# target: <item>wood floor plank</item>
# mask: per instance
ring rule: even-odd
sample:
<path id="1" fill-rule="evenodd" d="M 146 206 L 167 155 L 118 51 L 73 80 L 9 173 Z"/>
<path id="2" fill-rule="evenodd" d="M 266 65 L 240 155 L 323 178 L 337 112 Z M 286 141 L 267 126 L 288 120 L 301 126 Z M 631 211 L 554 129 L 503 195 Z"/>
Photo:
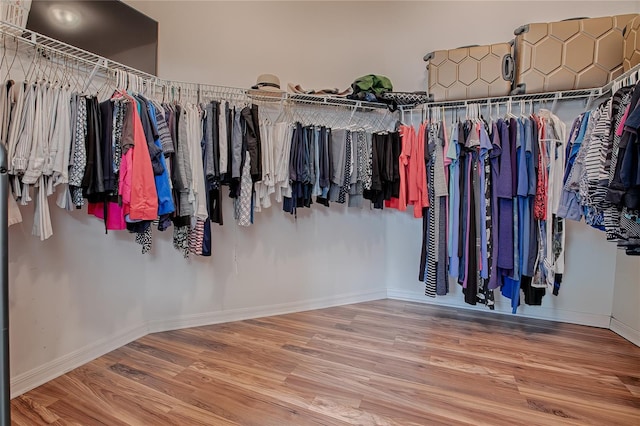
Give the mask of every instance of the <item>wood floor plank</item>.
<path id="1" fill-rule="evenodd" d="M 411 401 L 415 405 L 422 404 L 425 411 L 440 415 L 447 413 L 452 418 L 474 424 L 497 425 L 512 425 L 516 417 L 526 418 L 526 425 L 537 425 L 566 424 L 558 419 L 552 418 L 546 413 L 540 413 L 529 410 L 519 402 L 515 404 L 511 401 L 502 401 L 498 398 L 494 398 L 486 391 L 483 397 L 477 394 L 465 393 L 443 387 L 412 382 L 384 376 L 377 376 L 371 378 L 371 386 L 380 390 L 400 396 L 402 400 Z M 469 388 L 473 387 L 475 383 L 468 383 Z"/>
<path id="2" fill-rule="evenodd" d="M 58 400 L 67 398 L 68 394 L 66 392 L 57 389 L 50 385 L 50 383 L 48 383 L 30 391 L 29 390 L 28 397 L 31 399 L 41 405 L 47 407 Z"/>
<path id="3" fill-rule="evenodd" d="M 47 408 L 39 404 L 28 396 L 26 395 L 22 395 L 14 400 L 13 409 L 12 411 L 16 414 L 19 419 L 17 423 L 21 423 L 30 425 L 43 424 L 49 425 L 60 419 L 59 416 Z"/>
<path id="4" fill-rule="evenodd" d="M 157 375 L 167 378 L 171 378 L 183 371 L 186 366 L 182 366 L 162 359 L 139 350 L 134 349 L 128 345 L 117 349 L 115 351 L 119 356 L 117 361 L 106 365 L 107 368 L 109 366 L 119 362 L 126 362 L 127 365 L 146 371 L 152 371 Z"/>
<path id="5" fill-rule="evenodd" d="M 234 327 L 222 330 L 212 329 L 203 330 L 200 332 L 209 334 L 225 341 L 232 340 L 235 346 L 239 346 L 251 348 L 257 346 L 273 348 L 278 348 L 284 344 L 306 344 L 313 335 L 312 332 L 310 337 L 293 334 L 281 329 L 274 329 L 266 323 L 254 321 L 242 321 L 234 323 Z"/>
<path id="6" fill-rule="evenodd" d="M 183 405 L 173 409 L 168 413 L 168 417 L 172 422 L 172 424 L 178 425 L 201 426 L 209 426 L 213 425 L 220 426 L 238 426 L 239 424 L 215 415 L 205 410 L 192 406 Z"/>
<path id="7" fill-rule="evenodd" d="M 342 425 L 345 423 L 326 416 L 322 416 L 304 408 L 293 406 L 287 401 L 278 398 L 273 388 L 255 384 L 247 385 L 225 376 L 208 376 L 191 369 L 187 369 L 180 375 L 184 380 L 201 389 L 196 392 L 193 397 L 201 407 L 219 416 L 242 425 L 250 426 L 254 425 L 259 426 L 290 424 L 295 425 Z"/>
<path id="8" fill-rule="evenodd" d="M 356 304 L 148 335 L 95 360 L 11 401 L 14 425 L 90 425 L 208 425 L 296 425 L 408 425 L 505 425 L 550 426 L 573 425 L 640 426 L 640 349 L 608 330 L 561 323 L 386 299 Z"/>
<path id="9" fill-rule="evenodd" d="M 166 424 L 166 414 L 173 408 L 174 402 L 171 398 L 130 380 L 124 381 L 116 374 L 107 369 L 95 370 L 86 365 L 73 371 L 66 384 L 78 390 L 85 388 L 91 398 L 84 394 L 69 392 L 76 398 L 82 398 L 89 406 L 86 411 L 92 412 L 89 407 L 97 402 L 104 411 L 100 415 L 106 412 L 112 418 L 106 423 L 110 424 L 113 420 L 123 424 Z M 60 401 L 49 407 L 54 407 Z"/>
<path id="10" fill-rule="evenodd" d="M 95 409 L 95 401 L 91 400 L 83 401 L 77 401 L 78 397 L 74 400 L 60 400 L 48 407 L 64 420 L 77 422 L 83 425 L 108 426 L 125 426 L 127 423 L 113 416 L 109 412 Z"/>
<path id="11" fill-rule="evenodd" d="M 174 342 L 171 338 L 165 337 L 163 338 L 160 333 L 156 333 L 145 336 L 136 341 L 130 343 L 126 346 L 128 347 L 186 368 L 202 350 L 194 350 L 190 347 L 184 347 L 178 342 Z"/>
<path id="12" fill-rule="evenodd" d="M 553 416 L 572 420 L 577 423 L 583 425 L 593 425 L 622 426 L 637 425 L 639 421 L 637 413 L 621 412 L 617 411 L 613 412 L 601 407 L 594 407 L 589 402 L 569 401 L 556 400 L 555 398 L 541 395 L 531 395 L 527 399 L 530 408 L 546 413 L 553 414 Z"/>
<path id="13" fill-rule="evenodd" d="M 194 364 L 189 370 L 193 369 L 200 373 L 207 375 L 213 381 L 221 381 L 231 386 L 237 386 L 245 390 L 249 391 L 259 399 L 263 401 L 294 408 L 296 412 L 303 412 L 307 420 L 316 420 L 321 424 L 325 424 L 331 419 L 333 423 L 340 424 L 344 422 L 348 424 L 373 424 L 386 425 L 391 423 L 383 416 L 363 410 L 358 407 L 359 399 L 348 398 L 332 393 L 324 395 L 316 389 L 306 392 L 293 391 L 290 386 L 284 386 L 280 383 L 274 382 L 270 383 L 256 381 L 252 375 L 239 373 L 243 369 L 241 365 L 236 366 L 235 371 L 231 369 L 224 371 L 212 371 L 208 369 L 200 369 Z"/>

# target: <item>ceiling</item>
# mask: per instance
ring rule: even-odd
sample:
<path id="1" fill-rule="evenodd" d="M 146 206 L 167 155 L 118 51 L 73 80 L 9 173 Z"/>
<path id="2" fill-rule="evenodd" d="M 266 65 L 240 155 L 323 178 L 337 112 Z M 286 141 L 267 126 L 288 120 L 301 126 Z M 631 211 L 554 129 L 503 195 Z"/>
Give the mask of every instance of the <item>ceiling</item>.
<path id="1" fill-rule="evenodd" d="M 70 1 L 48 0 L 33 0 L 28 20 L 27 28 L 105 57 L 109 58 L 127 51 L 144 46 L 154 50 L 152 54 L 155 62 L 157 48 L 158 26 L 157 22 L 118 0 Z M 156 64 L 148 65 L 144 71 L 155 74 Z M 140 64 L 129 64 L 128 65 L 140 68 Z"/>

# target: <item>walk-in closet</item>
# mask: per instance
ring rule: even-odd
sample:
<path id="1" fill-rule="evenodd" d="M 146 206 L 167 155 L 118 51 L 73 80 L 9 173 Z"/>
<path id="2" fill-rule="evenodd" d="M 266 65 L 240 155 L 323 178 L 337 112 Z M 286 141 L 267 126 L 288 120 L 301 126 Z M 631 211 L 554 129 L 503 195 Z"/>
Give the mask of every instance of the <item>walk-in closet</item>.
<path id="1" fill-rule="evenodd" d="M 0 0 L 0 321 L 0 425 L 640 425 L 640 1 L 274 1 Z"/>

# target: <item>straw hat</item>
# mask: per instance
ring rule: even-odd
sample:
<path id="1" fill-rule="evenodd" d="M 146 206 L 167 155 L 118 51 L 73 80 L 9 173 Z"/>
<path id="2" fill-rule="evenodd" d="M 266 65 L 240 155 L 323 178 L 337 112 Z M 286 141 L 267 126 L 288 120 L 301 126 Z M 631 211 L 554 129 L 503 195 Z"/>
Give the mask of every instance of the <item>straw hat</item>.
<path id="1" fill-rule="evenodd" d="M 276 92 L 283 92 L 280 87 L 280 81 L 278 77 L 272 74 L 263 74 L 258 77 L 255 85 L 250 88 L 252 89 L 261 91 Z"/>
<path id="2" fill-rule="evenodd" d="M 280 81 L 277 76 L 270 74 L 263 74 L 257 77 L 256 84 L 249 89 L 248 92 L 249 97 L 254 100 L 271 102 L 281 100 L 286 94 L 286 92 L 280 89 Z"/>

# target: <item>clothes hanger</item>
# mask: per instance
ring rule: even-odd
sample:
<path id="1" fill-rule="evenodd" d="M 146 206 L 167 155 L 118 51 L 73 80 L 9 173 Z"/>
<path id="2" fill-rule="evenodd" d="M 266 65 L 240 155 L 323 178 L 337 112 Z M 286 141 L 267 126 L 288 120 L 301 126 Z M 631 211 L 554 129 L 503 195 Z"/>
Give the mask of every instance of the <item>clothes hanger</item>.
<path id="1" fill-rule="evenodd" d="M 52 53 L 46 61 L 42 57 L 40 60 L 42 64 L 43 62 L 43 66 L 41 66 L 42 76 L 41 74 L 41 79 L 43 83 L 48 83 L 51 81 L 51 77 L 53 69 L 52 58 L 54 58 L 56 53 Z"/>
<path id="2" fill-rule="evenodd" d="M 385 109 L 383 115 L 377 128 L 372 131 L 384 130 L 388 130 L 389 125 L 385 124 L 389 121 L 390 115 L 392 119 L 393 119 L 392 114 L 388 109 Z M 394 126 L 391 128 L 395 129 L 396 125 L 395 121 L 396 120 L 392 120 L 391 126 Z"/>
<path id="3" fill-rule="evenodd" d="M 13 60 L 10 68 L 12 69 L 15 62 L 16 58 L 20 57 L 18 60 L 22 73 L 21 75 L 24 79 L 25 83 L 27 83 L 30 81 L 26 78 L 28 74 L 30 69 L 34 66 L 38 58 L 38 45 L 34 45 L 33 50 L 33 57 L 29 66 L 25 69 L 23 61 L 22 55 L 19 55 L 19 47 L 18 42 L 14 35 L 15 48 Z"/>
<path id="4" fill-rule="evenodd" d="M 66 68 L 67 58 L 65 55 L 62 55 L 60 59 L 60 63 L 58 65 L 58 72 L 57 77 L 58 77 L 56 85 L 60 87 L 64 85 L 67 78 L 66 72 Z"/>
<path id="5" fill-rule="evenodd" d="M 65 59 L 65 63 L 63 71 L 63 76 L 64 82 L 63 80 L 63 85 L 67 86 L 67 88 L 70 88 L 71 84 L 71 80 L 73 76 L 70 70 L 69 64 L 73 61 L 70 57 L 66 57 Z"/>
<path id="6" fill-rule="evenodd" d="M 72 93 L 77 91 L 77 87 L 79 86 L 79 78 L 78 76 L 79 72 L 76 72 L 76 62 L 78 62 L 71 57 L 67 67 L 68 87 Z"/>
<path id="7" fill-rule="evenodd" d="M 138 79 L 139 87 L 139 94 L 145 97 L 147 97 L 147 88 L 146 79 L 142 77 L 138 76 L 137 79 Z"/>
<path id="8" fill-rule="evenodd" d="M 0 59 L 0 75 L 2 75 L 2 69 L 5 63 L 6 55 L 6 37 L 2 37 L 2 55 Z M 7 81 L 10 80 L 10 79 L 7 72 Z"/>
<path id="9" fill-rule="evenodd" d="M 7 77 L 7 79 L 11 79 L 11 70 L 13 70 L 14 65 L 19 53 L 18 50 L 18 42 L 15 35 L 14 34 L 13 38 L 15 46 L 15 49 L 12 61 L 8 68 Z M 34 56 L 33 61 L 35 61 L 36 57 L 35 46 L 34 48 Z M 23 78 L 26 74 L 22 74 Z M 25 78 L 24 82 L 27 82 L 26 78 Z M 22 64 L 21 67 L 22 69 Z"/>
<path id="10" fill-rule="evenodd" d="M 57 80 L 56 84 L 59 85 L 63 85 L 66 79 L 66 72 L 65 74 L 66 66 L 65 68 L 67 58 L 63 55 L 60 59 L 60 62 L 58 63 L 56 75 Z"/>
<path id="11" fill-rule="evenodd" d="M 77 64 L 77 69 L 78 83 L 77 92 L 80 94 L 84 95 L 84 88 L 86 87 L 86 83 L 88 80 L 88 76 L 84 69 L 81 69 L 81 65 L 79 61 Z"/>
<path id="12" fill-rule="evenodd" d="M 128 91 L 129 89 L 129 85 L 128 76 L 124 71 L 120 70 L 119 70 L 121 78 L 120 85 L 120 89 L 123 93 Z"/>
<path id="13" fill-rule="evenodd" d="M 520 110 L 520 114 L 521 118 L 527 118 L 526 115 L 526 101 L 522 100 L 520 100 L 520 106 L 519 104 Z"/>
<path id="14" fill-rule="evenodd" d="M 105 83 L 105 93 L 113 92 L 119 90 L 118 85 L 116 79 L 116 72 L 113 70 L 107 70 L 107 75 Z"/>
<path id="15" fill-rule="evenodd" d="M 32 60 L 29 66 L 25 72 L 25 70 L 20 60 L 20 65 L 22 69 L 23 73 L 24 81 L 29 83 L 36 74 L 36 70 L 38 58 L 38 50 L 37 46 L 34 46 Z M 17 47 L 16 48 L 15 54 L 17 57 L 18 53 Z M 15 62 L 15 56 L 14 57 Z"/>
<path id="16" fill-rule="evenodd" d="M 109 97 L 110 87 L 113 83 L 113 73 L 109 72 L 108 68 L 105 73 L 104 80 L 104 81 L 98 90 L 98 94 L 100 99 L 108 99 Z"/>
<path id="17" fill-rule="evenodd" d="M 357 104 L 352 107 L 352 111 L 350 117 L 348 125 L 348 127 L 351 127 L 353 120 L 354 117 L 357 109 Z"/>
<path id="18" fill-rule="evenodd" d="M 377 115 L 370 116 L 365 124 L 364 131 L 365 132 L 373 133 L 375 131 L 383 127 L 384 118 L 386 117 L 386 114 L 375 114 Z"/>
<path id="19" fill-rule="evenodd" d="M 516 119 L 517 117 L 512 112 L 512 101 L 513 100 L 509 99 L 507 106 L 506 118 L 512 119 L 510 118 Z"/>
<path id="20" fill-rule="evenodd" d="M 47 79 L 49 84 L 52 85 L 56 85 L 57 83 L 57 71 L 59 64 L 59 59 L 57 53 L 54 52 L 49 60 L 49 74 Z"/>

